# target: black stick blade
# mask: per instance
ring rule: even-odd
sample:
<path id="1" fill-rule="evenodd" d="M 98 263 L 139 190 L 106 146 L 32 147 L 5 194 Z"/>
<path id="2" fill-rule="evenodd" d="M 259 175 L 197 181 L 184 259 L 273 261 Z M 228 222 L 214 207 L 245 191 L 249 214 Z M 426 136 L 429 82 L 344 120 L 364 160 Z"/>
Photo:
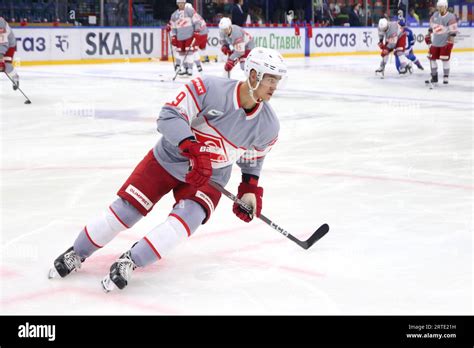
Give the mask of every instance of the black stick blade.
<path id="1" fill-rule="evenodd" d="M 327 224 L 322 224 L 309 238 L 309 239 L 304 242 L 297 243 L 305 249 L 308 249 L 315 243 L 325 235 L 329 232 L 329 225 Z"/>

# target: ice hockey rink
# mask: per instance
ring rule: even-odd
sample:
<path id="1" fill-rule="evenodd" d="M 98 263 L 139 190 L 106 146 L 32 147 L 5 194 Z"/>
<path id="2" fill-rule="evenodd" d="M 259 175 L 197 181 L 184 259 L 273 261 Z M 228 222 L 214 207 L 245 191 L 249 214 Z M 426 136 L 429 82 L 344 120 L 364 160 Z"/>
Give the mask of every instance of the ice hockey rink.
<path id="1" fill-rule="evenodd" d="M 20 67 L 21 87 L 33 103 L 25 106 L 22 94 L 13 90 L 5 76 L 0 79 L 1 141 L 1 214 L 0 313 L 5 314 L 52 314 L 258 315 L 473 315 L 473 54 L 454 52 L 451 67 L 450 84 L 429 90 L 423 82 L 429 75 L 426 55 L 418 54 L 426 70 L 398 77 L 392 60 L 382 80 L 373 74 L 379 63 L 379 55 L 300 58 L 288 58 L 289 77 L 285 88 L 278 91 L 271 102 L 281 121 L 280 139 L 268 156 L 259 182 L 264 188 L 263 213 L 300 239 L 306 239 L 321 223 L 329 223 L 331 231 L 308 250 L 304 250 L 259 220 L 246 225 L 232 214 L 230 200 L 223 197 L 212 219 L 166 258 L 148 268 L 135 271 L 130 285 L 124 290 L 105 294 L 99 283 L 115 259 L 167 216 L 173 203 L 172 197 L 163 198 L 149 215 L 87 260 L 80 271 L 64 279 L 47 280 L 47 273 L 54 259 L 71 245 L 83 226 L 109 206 L 122 183 L 159 137 L 154 124 L 162 105 L 173 98 L 185 79 L 173 80 L 172 64 L 162 62 Z M 204 64 L 204 75 L 222 75 L 222 63 Z M 227 188 L 234 193 L 241 178 L 237 167 Z M 243 72 L 235 71 L 232 77 L 243 78 Z"/>

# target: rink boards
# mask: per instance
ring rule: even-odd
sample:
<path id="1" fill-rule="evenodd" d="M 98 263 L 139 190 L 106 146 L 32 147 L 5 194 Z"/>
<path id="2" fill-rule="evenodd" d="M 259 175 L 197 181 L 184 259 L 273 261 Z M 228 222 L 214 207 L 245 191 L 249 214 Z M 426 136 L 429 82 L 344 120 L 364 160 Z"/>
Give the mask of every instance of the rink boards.
<path id="1" fill-rule="evenodd" d="M 163 46 L 166 42 L 166 35 L 161 27 L 149 28 L 100 28 L 96 27 L 78 28 L 27 28 L 15 27 L 13 31 L 17 39 L 17 52 L 15 57 L 16 65 L 86 63 L 98 63 L 147 61 L 153 59 L 161 59 L 163 55 Z M 377 28 L 367 27 L 355 28 L 347 27 L 336 28 L 313 28 L 309 30 L 304 28 L 297 30 L 293 28 L 245 28 L 253 36 L 257 46 L 267 47 L 279 50 L 286 57 L 374 54 L 379 53 Z M 454 51 L 473 51 L 473 27 L 460 27 L 456 42 Z M 203 53 L 212 57 L 217 56 L 220 51 L 218 28 L 210 28 L 207 48 Z M 428 28 L 412 28 L 416 38 L 415 51 L 426 52 L 428 47 L 423 41 Z"/>

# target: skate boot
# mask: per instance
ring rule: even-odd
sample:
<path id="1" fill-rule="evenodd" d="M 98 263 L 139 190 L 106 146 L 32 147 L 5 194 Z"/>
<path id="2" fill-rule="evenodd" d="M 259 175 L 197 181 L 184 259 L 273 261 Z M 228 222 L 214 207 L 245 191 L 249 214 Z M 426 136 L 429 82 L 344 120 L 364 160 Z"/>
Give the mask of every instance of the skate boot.
<path id="1" fill-rule="evenodd" d="M 444 75 L 443 78 L 443 84 L 448 84 L 449 82 L 448 78 L 450 77 L 448 75 Z"/>
<path id="2" fill-rule="evenodd" d="M 424 70 L 424 69 L 420 62 L 418 60 L 415 64 L 419 70 Z"/>
<path id="3" fill-rule="evenodd" d="M 17 73 L 15 73 L 11 75 L 11 77 L 14 83 L 13 84 L 13 90 L 17 90 L 19 86 L 19 77 Z"/>
<path id="4" fill-rule="evenodd" d="M 187 76 L 192 76 L 193 72 L 192 74 L 192 68 L 187 68 L 186 71 Z"/>
<path id="5" fill-rule="evenodd" d="M 405 65 L 406 66 L 400 68 L 399 73 L 402 74 L 406 74 L 408 71 L 411 75 L 412 73 L 412 68 L 411 64 L 409 64 Z"/>
<path id="6" fill-rule="evenodd" d="M 128 284 L 131 278 L 131 274 L 133 270 L 137 268 L 137 267 L 131 258 L 131 251 L 129 250 L 120 256 L 120 257 L 110 268 L 110 273 L 103 279 L 101 283 L 104 291 L 109 292 L 116 289 L 124 289 Z"/>
<path id="7" fill-rule="evenodd" d="M 63 278 L 70 274 L 72 271 L 76 271 L 81 268 L 82 263 L 86 259 L 82 258 L 77 255 L 71 246 L 69 249 L 59 256 L 58 256 L 54 262 L 54 267 L 50 269 L 48 276 L 49 279 L 54 278 L 62 277 Z"/>
<path id="8" fill-rule="evenodd" d="M 426 80 L 425 83 L 430 89 L 433 89 L 434 85 L 436 85 L 438 82 L 438 75 L 432 75 L 430 80 Z"/>
<path id="9" fill-rule="evenodd" d="M 377 70 L 375 70 L 376 75 L 382 77 L 380 78 L 384 78 L 384 69 L 385 67 L 381 65 Z"/>
<path id="10" fill-rule="evenodd" d="M 198 72 L 202 72 L 203 70 L 202 65 L 198 65 L 197 68 Z"/>

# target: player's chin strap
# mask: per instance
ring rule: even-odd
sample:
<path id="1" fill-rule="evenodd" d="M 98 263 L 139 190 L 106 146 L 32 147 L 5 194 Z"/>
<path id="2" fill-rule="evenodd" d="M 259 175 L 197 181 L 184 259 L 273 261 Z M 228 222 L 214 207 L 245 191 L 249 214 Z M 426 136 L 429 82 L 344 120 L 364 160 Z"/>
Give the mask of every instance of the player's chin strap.
<path id="1" fill-rule="evenodd" d="M 262 100 L 261 98 L 255 99 L 254 95 L 254 91 L 257 90 L 261 81 L 261 79 L 259 75 L 257 75 L 257 83 L 255 87 L 256 88 L 252 88 L 252 87 L 250 83 L 250 79 L 247 79 L 247 83 L 249 90 L 249 95 L 252 100 L 256 103 L 258 104 L 258 103 L 262 102 Z"/>

